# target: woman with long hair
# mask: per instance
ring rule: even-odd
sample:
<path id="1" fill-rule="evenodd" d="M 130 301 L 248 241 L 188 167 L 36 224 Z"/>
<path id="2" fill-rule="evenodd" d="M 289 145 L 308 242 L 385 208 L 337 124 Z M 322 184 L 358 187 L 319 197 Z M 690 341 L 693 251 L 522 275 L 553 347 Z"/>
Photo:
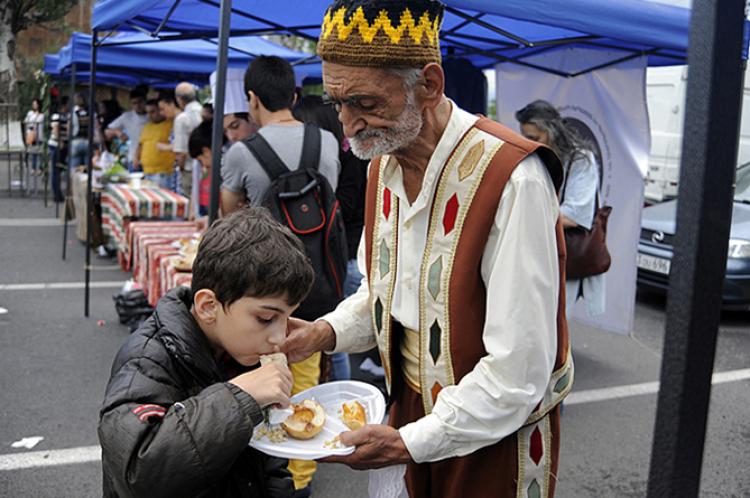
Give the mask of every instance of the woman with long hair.
<path id="1" fill-rule="evenodd" d="M 560 195 L 561 220 L 565 229 L 580 227 L 591 230 L 597 207 L 600 181 L 598 164 L 591 146 L 585 142 L 561 116 L 557 109 L 551 103 L 541 100 L 536 100 L 517 112 L 516 117 L 521 126 L 521 133 L 527 138 L 548 146 L 558 155 L 564 167 L 565 177 Z M 566 288 L 567 311 L 571 312 L 573 304 L 579 299 L 583 297 L 589 317 L 601 314 L 605 311 L 605 297 L 604 274 L 577 280 L 568 280 Z"/>

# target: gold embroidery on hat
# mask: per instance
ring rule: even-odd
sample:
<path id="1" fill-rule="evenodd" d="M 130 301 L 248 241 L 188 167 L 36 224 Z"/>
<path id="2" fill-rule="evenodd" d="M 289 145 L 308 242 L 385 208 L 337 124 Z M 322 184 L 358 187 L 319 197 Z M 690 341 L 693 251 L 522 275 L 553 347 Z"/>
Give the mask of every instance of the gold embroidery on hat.
<path id="1" fill-rule="evenodd" d="M 386 11 L 382 9 L 371 25 L 365 16 L 363 8 L 359 7 L 351 17 L 348 24 L 345 20 L 346 8 L 340 8 L 334 14 L 330 10 L 325 14 L 321 29 L 321 39 L 328 39 L 336 28 L 338 40 L 343 41 L 347 40 L 356 28 L 363 40 L 367 43 L 372 43 L 381 27 L 383 32 L 393 44 L 399 45 L 403 36 L 406 31 L 416 45 L 422 44 L 423 35 L 426 39 L 426 44 L 434 46 L 438 45 L 438 35 L 440 27 L 440 20 L 438 15 L 434 21 L 431 21 L 428 12 L 424 12 L 417 23 L 408 7 L 401 15 L 398 26 L 394 27 Z"/>

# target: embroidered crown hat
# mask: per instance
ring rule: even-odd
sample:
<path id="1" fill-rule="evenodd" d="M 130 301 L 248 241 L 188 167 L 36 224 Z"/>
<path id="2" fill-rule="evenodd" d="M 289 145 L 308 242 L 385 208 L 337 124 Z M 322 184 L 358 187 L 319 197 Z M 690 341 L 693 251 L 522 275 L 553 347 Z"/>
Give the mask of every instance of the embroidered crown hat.
<path id="1" fill-rule="evenodd" d="M 327 10 L 322 23 L 317 49 L 319 57 L 324 61 L 350 66 L 369 67 L 411 67 L 420 68 L 429 63 L 441 63 L 439 33 L 443 17 L 444 6 L 438 0 L 336 0 Z"/>

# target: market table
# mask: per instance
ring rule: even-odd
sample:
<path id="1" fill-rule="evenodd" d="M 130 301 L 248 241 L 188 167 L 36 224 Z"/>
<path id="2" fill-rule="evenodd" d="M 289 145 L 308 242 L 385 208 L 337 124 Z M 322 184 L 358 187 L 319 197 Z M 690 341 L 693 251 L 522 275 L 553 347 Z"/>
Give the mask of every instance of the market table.
<path id="1" fill-rule="evenodd" d="M 180 256 L 176 255 L 162 257 L 159 264 L 160 266 L 160 297 L 167 293 L 170 290 L 179 286 L 190 286 L 192 281 L 192 272 L 179 271 L 175 266 L 176 261 L 180 259 Z"/>
<path id="2" fill-rule="evenodd" d="M 102 193 L 102 219 L 104 235 L 113 239 L 119 252 L 129 253 L 127 237 L 128 231 L 128 226 L 134 219 L 181 220 L 187 217 L 189 200 L 183 196 L 157 186 L 143 185 L 136 187 L 126 184 L 107 184 Z"/>
<path id="3" fill-rule="evenodd" d="M 196 223 L 183 221 L 155 221 L 134 221 L 129 223 L 126 229 L 124 239 L 121 246 L 118 246 L 118 257 L 121 267 L 124 271 L 132 271 L 137 277 L 141 260 L 146 258 L 145 247 L 150 243 L 170 243 L 181 238 L 191 238 L 198 229 Z"/>

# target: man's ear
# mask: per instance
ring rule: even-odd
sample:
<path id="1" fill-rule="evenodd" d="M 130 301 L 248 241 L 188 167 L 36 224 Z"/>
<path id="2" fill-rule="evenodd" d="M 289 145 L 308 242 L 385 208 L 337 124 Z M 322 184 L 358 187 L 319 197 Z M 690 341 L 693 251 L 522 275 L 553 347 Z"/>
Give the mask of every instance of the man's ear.
<path id="1" fill-rule="evenodd" d="M 436 63 L 430 63 L 422 68 L 422 76 L 416 87 L 416 93 L 419 100 L 426 108 L 435 108 L 442 100 L 445 87 L 445 76 L 442 67 Z"/>
<path id="2" fill-rule="evenodd" d="M 252 109 L 257 109 L 257 108 L 259 104 L 259 100 L 252 90 L 251 92 L 251 90 L 247 92 L 248 96 L 248 100 L 249 108 Z"/>
<path id="3" fill-rule="evenodd" d="M 201 289 L 193 295 L 193 303 L 195 312 L 198 318 L 203 322 L 208 324 L 212 324 L 216 322 L 219 309 L 221 305 L 213 291 L 208 289 Z"/>

